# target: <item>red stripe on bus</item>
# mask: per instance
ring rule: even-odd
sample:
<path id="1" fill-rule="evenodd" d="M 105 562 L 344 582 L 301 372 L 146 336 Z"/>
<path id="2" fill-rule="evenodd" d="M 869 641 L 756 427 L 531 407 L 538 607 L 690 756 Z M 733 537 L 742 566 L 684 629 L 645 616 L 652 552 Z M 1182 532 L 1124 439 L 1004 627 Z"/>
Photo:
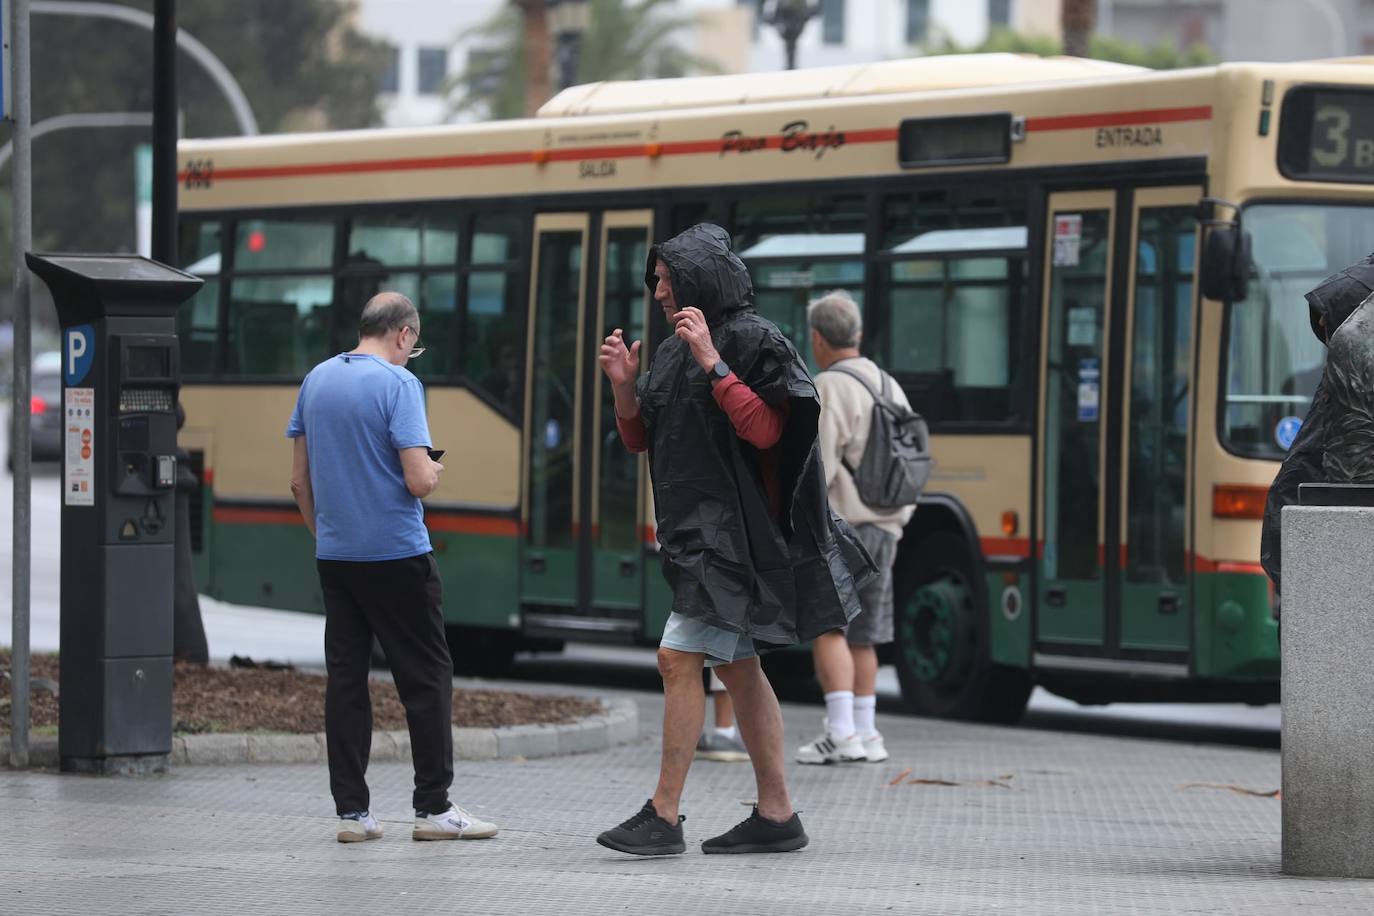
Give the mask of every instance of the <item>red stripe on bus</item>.
<path id="1" fill-rule="evenodd" d="M 426 513 L 426 525 L 430 530 L 440 532 L 516 537 L 520 534 L 520 523 L 514 519 L 490 516 L 449 514 L 429 509 Z"/>
<path id="2" fill-rule="evenodd" d="M 985 537 L 980 539 L 982 551 L 985 556 L 1015 556 L 1021 558 L 1029 558 L 1031 554 L 1031 545 L 1028 538 L 999 538 Z"/>
<path id="3" fill-rule="evenodd" d="M 457 533 L 514 537 L 519 535 L 519 522 L 513 519 L 478 515 L 470 515 L 431 510 L 426 515 L 426 524 L 429 529 L 436 532 Z M 213 519 L 216 523 L 236 525 L 263 525 L 286 526 L 303 525 L 303 520 L 298 510 L 282 508 L 230 507 L 218 506 L 213 509 Z"/>
<path id="4" fill-rule="evenodd" d="M 479 154 L 420 157 L 290 165 L 229 167 L 214 170 L 213 180 L 222 181 L 273 178 L 306 177 L 391 171 L 412 171 L 534 164 L 540 162 L 562 162 L 611 159 L 652 158 L 657 156 L 678 155 L 718 154 L 723 152 L 723 139 L 687 141 L 563 149 L 547 149 Z M 842 131 L 846 144 L 864 144 L 896 141 L 897 131 L 894 127 L 862 130 Z M 784 135 L 777 134 L 766 137 L 765 148 L 781 149 Z M 185 181 L 188 172 L 178 173 L 178 181 Z"/>
<path id="5" fill-rule="evenodd" d="M 304 525 L 304 520 L 297 509 L 288 509 L 237 507 L 217 507 L 213 511 L 213 518 L 216 523 L 247 525 Z"/>
<path id="6" fill-rule="evenodd" d="M 1233 573 L 1257 575 L 1267 575 L 1261 565 L 1257 563 L 1243 562 L 1231 562 L 1221 561 L 1216 563 L 1216 571 L 1220 573 Z"/>
<path id="7" fill-rule="evenodd" d="M 273 166 L 257 166 L 216 169 L 212 176 L 215 181 L 228 180 L 297 177 L 393 171 L 406 171 L 528 164 L 533 161 L 531 151 L 499 153 L 389 159 Z M 183 172 L 178 175 L 179 180 L 185 180 L 187 173 Z"/>
<path id="8" fill-rule="evenodd" d="M 1212 119 L 1212 108 L 1208 106 L 1154 109 L 1059 116 L 1031 117 L 1026 120 L 1026 131 L 1050 131 L 1084 129 L 1100 127 L 1127 126 L 1206 120 Z"/>

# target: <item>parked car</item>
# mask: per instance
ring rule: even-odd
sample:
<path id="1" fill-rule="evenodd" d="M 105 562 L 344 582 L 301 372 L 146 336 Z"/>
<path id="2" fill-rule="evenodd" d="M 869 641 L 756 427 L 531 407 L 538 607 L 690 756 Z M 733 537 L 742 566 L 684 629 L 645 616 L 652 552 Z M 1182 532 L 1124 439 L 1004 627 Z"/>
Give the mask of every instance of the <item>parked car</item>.
<path id="1" fill-rule="evenodd" d="M 63 415 L 61 399 L 61 357 L 59 352 L 42 352 L 35 358 L 32 371 L 31 399 L 28 407 L 31 435 L 31 454 L 34 461 L 60 461 L 63 441 Z M 22 412 L 19 405 L 14 405 L 8 427 L 7 454 L 7 466 L 12 473 L 14 464 L 14 437 L 17 421 Z"/>

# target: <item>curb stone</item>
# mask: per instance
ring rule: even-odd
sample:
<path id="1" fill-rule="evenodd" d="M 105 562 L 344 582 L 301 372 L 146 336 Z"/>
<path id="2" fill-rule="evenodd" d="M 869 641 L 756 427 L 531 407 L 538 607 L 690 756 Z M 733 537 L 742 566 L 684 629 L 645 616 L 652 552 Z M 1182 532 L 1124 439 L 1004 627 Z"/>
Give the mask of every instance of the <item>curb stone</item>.
<path id="1" fill-rule="evenodd" d="M 498 728 L 453 728 L 454 760 L 529 759 L 598 751 L 634 741 L 639 735 L 637 704 L 630 699 L 601 699 L 606 712 L 569 723 L 507 726 Z M 324 734 L 297 735 L 281 734 L 213 734 L 174 736 L 168 760 L 171 766 L 249 764 L 321 763 L 327 760 Z M 410 760 L 411 749 L 408 731 L 374 731 L 370 761 L 378 762 Z M 30 739 L 30 768 L 56 769 L 59 765 L 58 740 L 56 736 L 35 736 Z M 0 767 L 9 768 L 8 755 L 0 755 Z"/>

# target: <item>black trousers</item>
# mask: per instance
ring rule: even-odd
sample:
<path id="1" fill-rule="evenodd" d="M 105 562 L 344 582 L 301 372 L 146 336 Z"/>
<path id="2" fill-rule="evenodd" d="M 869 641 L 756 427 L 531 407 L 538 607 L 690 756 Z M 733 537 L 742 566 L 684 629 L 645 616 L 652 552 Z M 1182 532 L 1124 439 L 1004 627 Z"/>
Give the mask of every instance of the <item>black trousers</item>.
<path id="1" fill-rule="evenodd" d="M 369 809 L 370 799 L 365 777 L 372 737 L 372 712 L 368 684 L 374 634 L 386 655 L 407 717 L 415 773 L 414 808 L 433 814 L 449 808 L 448 791 L 453 779 L 452 718 L 452 665 L 447 645 L 442 614 L 442 584 L 431 553 L 405 559 L 371 562 L 317 560 L 326 611 L 325 650 L 328 679 L 324 708 L 331 790 L 339 814 Z"/>

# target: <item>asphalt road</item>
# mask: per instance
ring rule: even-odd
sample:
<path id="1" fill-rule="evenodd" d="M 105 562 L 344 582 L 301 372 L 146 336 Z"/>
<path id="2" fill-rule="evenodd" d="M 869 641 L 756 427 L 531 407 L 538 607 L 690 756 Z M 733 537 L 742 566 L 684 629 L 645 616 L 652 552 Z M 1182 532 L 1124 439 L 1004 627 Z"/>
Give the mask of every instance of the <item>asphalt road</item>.
<path id="1" fill-rule="evenodd" d="M 1026 728 L 1277 748 L 1281 718 L 1278 706 L 1250 707 L 1238 704 L 1116 704 L 1085 708 L 1037 688 L 1021 726 Z M 323 666 L 323 620 L 318 616 L 228 605 L 202 596 L 202 611 L 212 656 L 218 661 L 236 655 L 287 660 L 306 666 Z M 31 644 L 34 651 L 57 651 L 59 640 L 60 495 L 58 473 L 55 465 L 36 465 L 32 487 Z M 652 651 L 636 648 L 575 644 L 559 655 L 521 656 L 511 677 L 520 681 L 657 690 L 659 685 Z M 5 589 L 0 598 L 0 644 L 11 644 L 12 482 L 8 474 L 0 479 L 0 568 Z M 887 713 L 905 712 L 893 669 L 885 666 L 879 677 L 880 708 Z M 813 682 L 780 682 L 777 687 L 784 698 L 803 701 L 820 699 Z"/>

